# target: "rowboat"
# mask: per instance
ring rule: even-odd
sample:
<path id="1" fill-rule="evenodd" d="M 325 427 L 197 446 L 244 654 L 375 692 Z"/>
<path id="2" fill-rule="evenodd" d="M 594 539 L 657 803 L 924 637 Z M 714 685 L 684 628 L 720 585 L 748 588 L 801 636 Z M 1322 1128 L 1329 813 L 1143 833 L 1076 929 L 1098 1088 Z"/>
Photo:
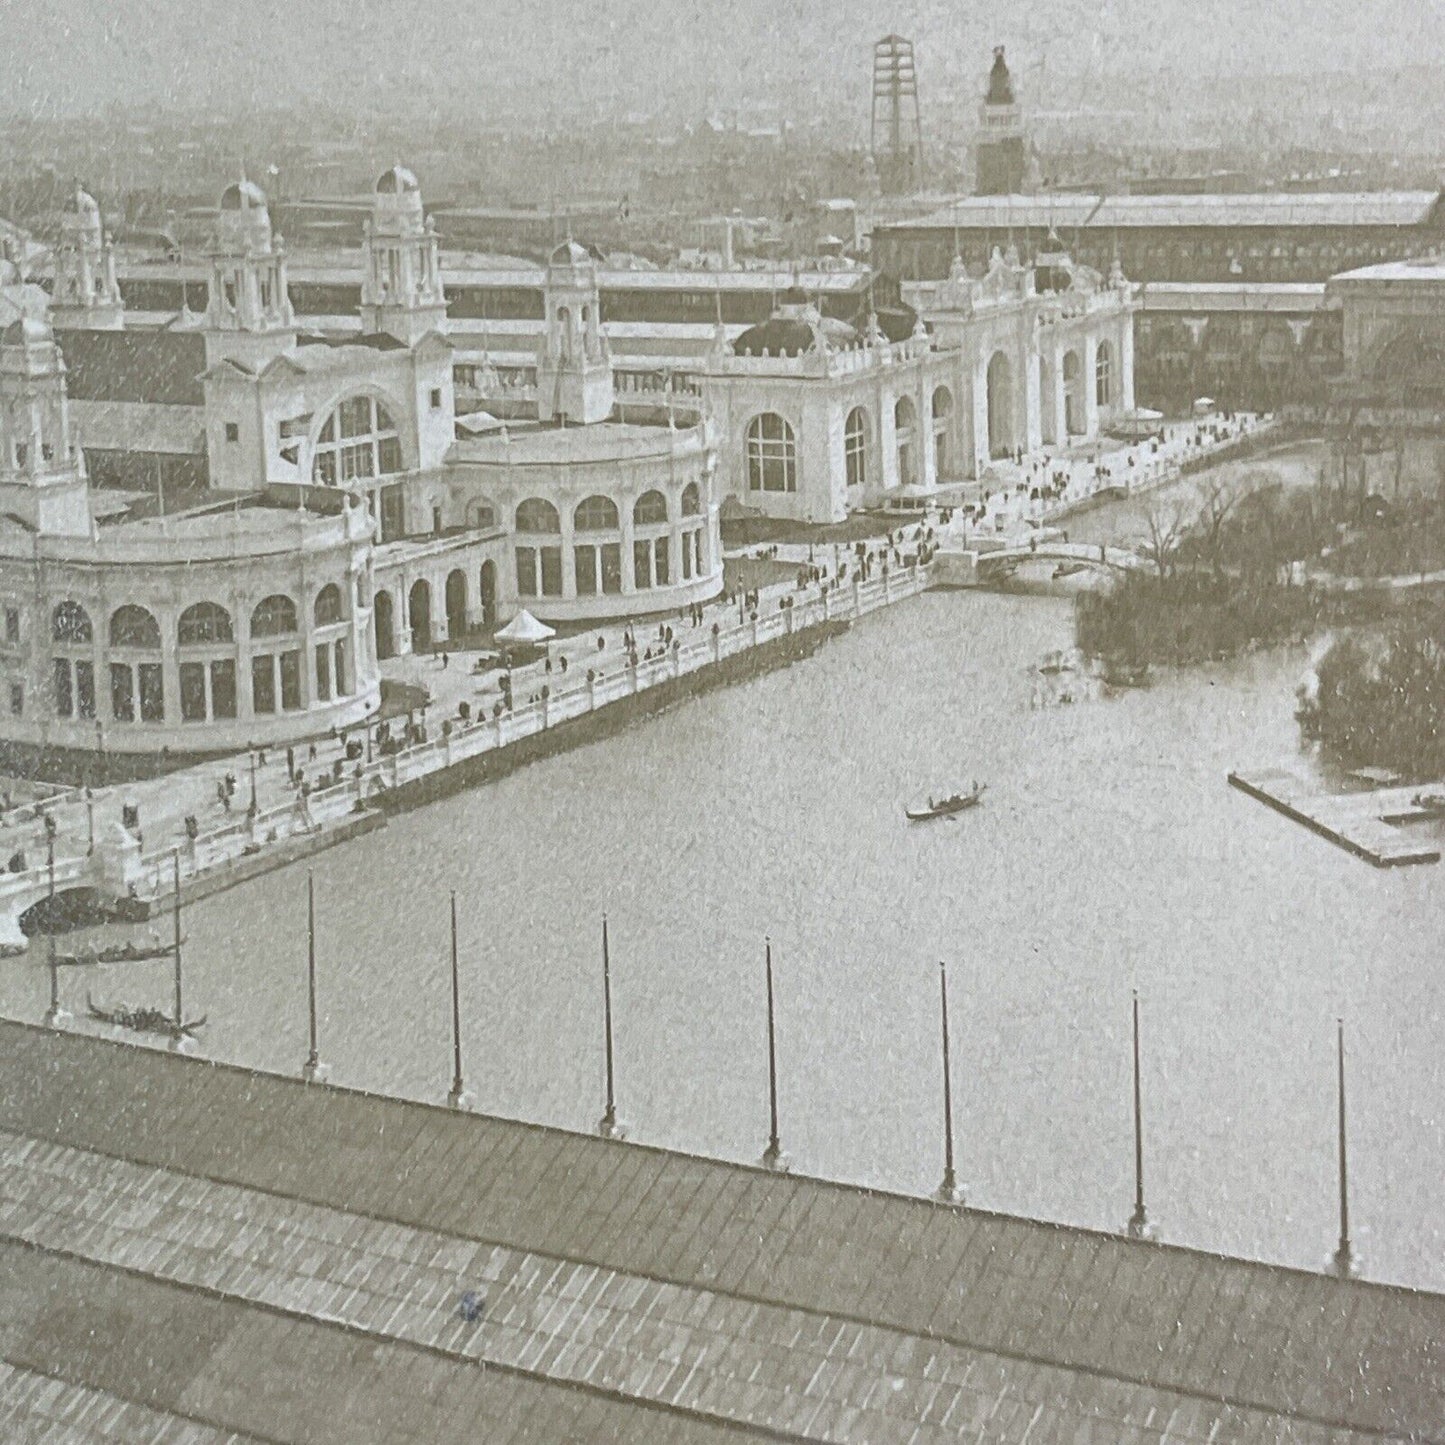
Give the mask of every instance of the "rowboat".
<path id="1" fill-rule="evenodd" d="M 905 816 L 910 821 L 922 821 L 940 817 L 950 817 L 980 804 L 986 785 L 975 783 L 968 793 L 950 795 L 940 799 L 930 798 L 926 807 L 918 808 L 905 808 Z"/>
<path id="2" fill-rule="evenodd" d="M 53 961 L 59 966 L 85 966 L 123 962 L 145 961 L 170 956 L 174 951 L 174 945 L 151 941 L 141 945 L 128 941 L 121 944 L 108 945 L 101 947 L 83 947 L 72 953 L 58 953 Z"/>
<path id="3" fill-rule="evenodd" d="M 164 1034 L 173 1038 L 191 1035 L 206 1023 L 206 1015 L 187 1022 L 178 1022 L 158 1009 L 146 1007 L 134 1008 L 124 1005 L 109 1008 L 98 1006 L 87 993 L 87 1007 L 91 1016 L 97 1020 L 135 1031 Z"/>

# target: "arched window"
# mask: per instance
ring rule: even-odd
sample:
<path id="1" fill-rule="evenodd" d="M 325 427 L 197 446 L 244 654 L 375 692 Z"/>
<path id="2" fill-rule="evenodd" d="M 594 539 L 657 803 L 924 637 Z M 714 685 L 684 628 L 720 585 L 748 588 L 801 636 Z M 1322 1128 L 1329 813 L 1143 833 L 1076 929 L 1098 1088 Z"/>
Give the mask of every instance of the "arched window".
<path id="1" fill-rule="evenodd" d="M 905 396 L 899 398 L 895 405 L 895 435 L 898 459 L 898 480 L 900 485 L 907 486 L 915 484 L 917 480 L 915 460 L 916 454 L 916 430 L 917 414 L 911 399 Z"/>
<path id="2" fill-rule="evenodd" d="M 696 482 L 689 482 L 684 489 L 681 500 L 681 512 L 684 517 L 701 515 L 701 507 L 700 492 Z"/>
<path id="3" fill-rule="evenodd" d="M 211 601 L 203 601 L 188 607 L 180 616 L 177 628 L 177 643 L 183 647 L 233 642 L 233 629 L 231 616 L 225 607 Z"/>
<path id="4" fill-rule="evenodd" d="M 516 509 L 516 529 L 519 534 L 560 533 L 560 519 L 556 507 L 546 500 L 533 498 L 523 501 Z"/>
<path id="5" fill-rule="evenodd" d="M 112 615 L 109 626 L 109 639 L 111 646 L 147 650 L 158 650 L 161 646 L 161 636 L 159 626 L 154 616 L 144 607 L 128 604 L 120 607 Z"/>
<path id="6" fill-rule="evenodd" d="M 948 469 L 949 455 L 948 441 L 953 410 L 953 397 L 947 386 L 939 386 L 934 391 L 931 404 L 935 450 L 935 468 L 937 477 L 942 478 Z"/>
<path id="7" fill-rule="evenodd" d="M 666 524 L 669 520 L 666 498 L 660 491 L 650 490 L 639 497 L 634 506 L 634 523 L 639 526 Z"/>
<path id="8" fill-rule="evenodd" d="M 334 583 L 325 586 L 319 591 L 315 599 L 313 612 L 315 625 L 319 627 L 338 623 L 343 621 L 341 589 Z"/>
<path id="9" fill-rule="evenodd" d="M 574 514 L 574 526 L 577 531 L 588 532 L 616 530 L 619 526 L 618 510 L 613 502 L 607 496 L 591 495 L 578 504 Z"/>
<path id="10" fill-rule="evenodd" d="M 321 429 L 313 456 L 313 481 L 332 486 L 357 480 L 393 474 L 403 471 L 400 443 L 396 426 L 386 407 L 369 395 L 345 399 L 327 418 Z"/>
<path id="11" fill-rule="evenodd" d="M 1113 347 L 1109 341 L 1101 341 L 1097 346 L 1095 371 L 1096 403 L 1100 406 L 1109 406 L 1113 403 L 1114 367 Z"/>
<path id="12" fill-rule="evenodd" d="M 745 448 L 748 489 L 755 492 L 796 492 L 796 445 L 793 429 L 781 415 L 769 412 L 754 416 L 746 427 Z"/>
<path id="13" fill-rule="evenodd" d="M 52 615 L 52 637 L 55 642 L 70 645 L 90 644 L 94 639 L 91 621 L 84 607 L 71 600 L 65 600 L 56 605 Z"/>
<path id="14" fill-rule="evenodd" d="M 254 639 L 295 633 L 298 629 L 297 611 L 293 601 L 286 595 L 274 594 L 262 600 L 253 611 L 251 621 L 251 632 Z"/>
<path id="15" fill-rule="evenodd" d="M 849 489 L 866 485 L 867 466 L 868 417 L 864 408 L 856 407 L 847 414 L 844 431 L 844 449 L 846 482 Z"/>

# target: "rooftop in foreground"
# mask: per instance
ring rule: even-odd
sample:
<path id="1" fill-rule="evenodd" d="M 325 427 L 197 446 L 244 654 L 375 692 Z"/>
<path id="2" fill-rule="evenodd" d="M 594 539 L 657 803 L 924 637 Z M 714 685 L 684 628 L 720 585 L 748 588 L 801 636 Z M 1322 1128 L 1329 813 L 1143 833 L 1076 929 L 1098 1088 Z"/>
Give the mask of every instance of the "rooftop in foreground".
<path id="1" fill-rule="evenodd" d="M 90 1037 L 2 1022 L 0 1034 L 0 1420 L 23 1435 L 49 1421 L 107 1412 L 156 1438 L 301 1440 L 788 1440 L 1114 1442 L 1445 1440 L 1445 1296 L 1321 1276 L 848 1187 L 279 1078 Z M 476 1292 L 477 1318 L 458 1313 L 463 1291 Z"/>

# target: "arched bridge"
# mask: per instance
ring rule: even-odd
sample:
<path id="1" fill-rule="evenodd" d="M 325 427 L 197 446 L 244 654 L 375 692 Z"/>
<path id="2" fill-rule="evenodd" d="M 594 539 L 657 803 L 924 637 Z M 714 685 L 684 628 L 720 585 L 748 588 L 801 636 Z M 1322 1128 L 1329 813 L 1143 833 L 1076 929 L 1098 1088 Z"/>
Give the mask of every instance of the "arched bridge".
<path id="1" fill-rule="evenodd" d="M 139 876 L 139 846 L 132 840 L 127 844 L 97 846 L 93 854 L 55 858 L 53 885 L 56 895 L 81 889 L 93 890 L 105 897 L 118 900 L 127 896 L 130 883 Z M 28 866 L 24 871 L 0 873 L 0 943 L 13 948 L 22 942 L 19 924 L 22 914 L 50 895 L 52 880 L 48 864 L 44 860 L 37 866 Z"/>
<path id="2" fill-rule="evenodd" d="M 1148 570 L 1150 564 L 1139 554 L 1129 549 L 1098 544 L 1073 543 L 1050 539 L 1031 546 L 1009 547 L 979 554 L 976 564 L 976 577 L 980 584 L 1004 581 L 1022 565 L 1030 563 L 1052 563 L 1104 571 L 1115 574 Z"/>

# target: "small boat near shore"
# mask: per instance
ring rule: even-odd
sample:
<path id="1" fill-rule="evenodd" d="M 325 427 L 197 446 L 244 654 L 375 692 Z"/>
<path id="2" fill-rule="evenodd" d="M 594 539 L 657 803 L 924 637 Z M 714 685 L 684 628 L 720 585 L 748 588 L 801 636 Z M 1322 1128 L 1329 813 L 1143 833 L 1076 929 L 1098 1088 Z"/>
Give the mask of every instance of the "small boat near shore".
<path id="1" fill-rule="evenodd" d="M 182 1022 L 171 1018 L 159 1009 L 148 1007 L 133 1008 L 127 1005 L 104 1007 L 97 1005 L 88 993 L 86 1000 L 89 1015 L 96 1020 L 134 1031 L 161 1034 L 174 1038 L 191 1036 L 207 1022 L 205 1014 L 192 1021 Z"/>
<path id="2" fill-rule="evenodd" d="M 942 798 L 929 798 L 927 807 L 905 808 L 905 816 L 910 821 L 923 821 L 940 817 L 949 817 L 977 806 L 981 801 L 986 785 L 975 782 L 969 792 L 952 794 Z"/>
<path id="3" fill-rule="evenodd" d="M 1108 686 L 1118 688 L 1138 688 L 1146 685 L 1150 672 L 1150 665 L 1147 661 L 1131 662 L 1116 658 L 1105 658 L 1100 669 L 1100 677 Z"/>
<path id="4" fill-rule="evenodd" d="M 1445 793 L 1437 792 L 1426 792 L 1422 791 L 1414 795 L 1411 799 L 1411 806 L 1431 818 L 1445 818 Z"/>
<path id="5" fill-rule="evenodd" d="M 1077 672 L 1078 666 L 1073 655 L 1060 650 L 1055 650 L 1046 654 L 1036 667 L 1037 674 L 1048 676 L 1056 676 Z"/>
<path id="6" fill-rule="evenodd" d="M 158 940 L 148 940 L 139 944 L 132 941 L 99 947 L 82 947 L 72 952 L 56 954 L 54 961 L 57 966 L 89 966 L 122 962 L 134 962 L 151 960 L 171 956 L 174 951 L 174 943 L 163 943 Z"/>

